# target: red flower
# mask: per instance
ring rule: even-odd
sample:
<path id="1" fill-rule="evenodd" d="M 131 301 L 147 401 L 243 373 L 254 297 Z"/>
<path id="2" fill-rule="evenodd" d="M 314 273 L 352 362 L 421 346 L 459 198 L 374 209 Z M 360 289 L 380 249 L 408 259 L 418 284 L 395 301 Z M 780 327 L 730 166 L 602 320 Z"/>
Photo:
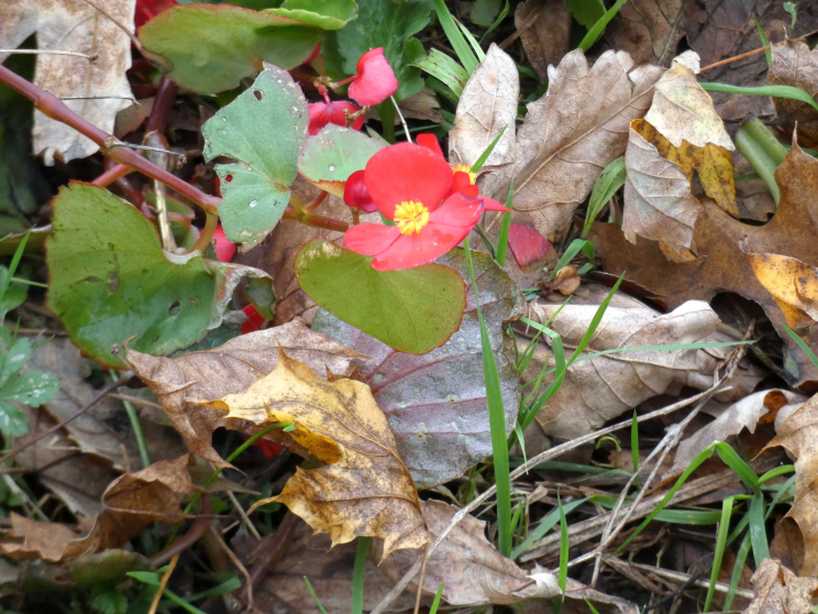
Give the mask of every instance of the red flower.
<path id="1" fill-rule="evenodd" d="M 227 238 L 223 228 L 219 224 L 213 234 L 213 241 L 215 254 L 218 260 L 224 262 L 230 262 L 234 256 L 236 251 L 236 245 Z"/>
<path id="2" fill-rule="evenodd" d="M 245 334 L 256 331 L 262 328 L 266 321 L 264 317 L 259 313 L 253 305 L 247 305 L 242 310 L 246 317 L 245 321 L 241 324 L 241 333 Z"/>
<path id="3" fill-rule="evenodd" d="M 394 94 L 398 88 L 398 82 L 392 69 L 384 54 L 384 48 L 376 48 L 368 51 L 361 56 L 356 67 L 356 74 L 352 79 L 348 91 L 350 97 L 363 106 L 371 106 L 379 104 Z"/>
<path id="4" fill-rule="evenodd" d="M 427 146 L 408 143 L 401 143 L 384 148 L 371 157 L 364 171 L 364 183 L 372 200 L 385 218 L 394 221 L 395 225 L 361 224 L 349 228 L 344 238 L 344 247 L 361 254 L 374 257 L 372 264 L 374 269 L 382 271 L 411 268 L 433 261 L 459 244 L 477 223 L 484 210 L 506 210 L 501 204 L 478 194 L 477 187 L 468 182 L 468 173 L 454 172 L 438 148 L 430 147 L 431 143 L 424 137 L 423 141 Z"/>
<path id="5" fill-rule="evenodd" d="M 372 199 L 366 186 L 365 181 L 365 173 L 362 169 L 352 173 L 345 182 L 344 191 L 344 201 L 350 207 L 359 209 L 367 213 L 371 213 L 377 211 L 377 206 Z"/>
<path id="6" fill-rule="evenodd" d="M 308 128 L 308 133 L 311 135 L 317 134 L 323 127 L 329 124 L 333 124 L 341 126 L 347 126 L 347 116 L 360 111 L 360 108 L 351 101 L 342 100 L 340 101 L 314 102 L 308 104 L 309 121 Z M 363 125 L 365 118 L 363 114 L 354 118 L 351 128 L 358 130 Z"/>
<path id="7" fill-rule="evenodd" d="M 160 13 L 176 5 L 176 0 L 137 0 L 135 12 L 135 24 L 137 29 L 155 17 Z"/>

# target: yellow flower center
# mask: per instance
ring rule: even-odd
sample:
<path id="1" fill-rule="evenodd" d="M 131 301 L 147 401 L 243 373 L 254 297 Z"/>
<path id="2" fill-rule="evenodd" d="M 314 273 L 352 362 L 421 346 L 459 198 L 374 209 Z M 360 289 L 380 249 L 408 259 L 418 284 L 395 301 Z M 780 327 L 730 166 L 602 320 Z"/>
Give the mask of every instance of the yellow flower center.
<path id="1" fill-rule="evenodd" d="M 455 173 L 459 172 L 463 172 L 468 174 L 471 184 L 475 183 L 477 176 L 477 174 L 471 171 L 471 166 L 467 164 L 461 163 L 456 164 L 452 165 L 452 169 Z"/>
<path id="2" fill-rule="evenodd" d="M 397 204 L 395 208 L 393 219 L 400 232 L 405 235 L 419 234 L 429 221 L 429 210 L 420 201 L 404 201 Z"/>

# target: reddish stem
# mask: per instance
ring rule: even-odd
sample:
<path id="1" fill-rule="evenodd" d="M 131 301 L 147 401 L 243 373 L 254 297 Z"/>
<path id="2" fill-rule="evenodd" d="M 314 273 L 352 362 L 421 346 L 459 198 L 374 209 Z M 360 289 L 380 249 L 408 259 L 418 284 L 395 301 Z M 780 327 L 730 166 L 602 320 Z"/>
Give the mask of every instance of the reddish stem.
<path id="1" fill-rule="evenodd" d="M 73 128 L 97 144 L 103 155 L 121 164 L 129 165 L 145 175 L 163 183 L 206 211 L 216 213 L 220 199 L 207 194 L 180 178 L 154 164 L 136 152 L 120 145 L 116 138 L 95 126 L 69 108 L 58 98 L 52 94 L 41 89 L 4 66 L 0 65 L 0 82 L 4 83 L 23 96 L 31 100 L 36 108 L 46 115 Z"/>
<path id="2" fill-rule="evenodd" d="M 103 188 L 107 187 L 121 178 L 136 170 L 132 167 L 125 164 L 115 164 L 109 168 L 96 178 L 93 180 L 92 185 Z"/>
<path id="3" fill-rule="evenodd" d="M 169 113 L 175 101 L 177 90 L 176 84 L 166 76 L 161 80 L 146 127 L 146 133 L 155 132 L 161 134 L 165 133 L 167 126 Z"/>
<path id="4" fill-rule="evenodd" d="M 295 220 L 310 226 L 341 232 L 345 232 L 348 228 L 348 224 L 342 221 L 332 218 L 311 213 L 305 210 L 298 211 L 288 206 L 283 215 L 284 219 L 290 219 Z"/>

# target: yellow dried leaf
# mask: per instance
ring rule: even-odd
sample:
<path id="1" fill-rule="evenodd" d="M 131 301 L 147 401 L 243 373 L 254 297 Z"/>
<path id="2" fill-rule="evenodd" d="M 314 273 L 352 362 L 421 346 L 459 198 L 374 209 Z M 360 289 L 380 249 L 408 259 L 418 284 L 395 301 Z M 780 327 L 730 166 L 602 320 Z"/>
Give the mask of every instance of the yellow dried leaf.
<path id="1" fill-rule="evenodd" d="M 788 327 L 799 328 L 818 320 L 818 269 L 796 258 L 777 254 L 748 254 L 748 258 L 757 279 L 773 298 L 785 317 Z"/>
<path id="2" fill-rule="evenodd" d="M 274 370 L 254 383 L 243 393 L 230 395 L 202 404 L 227 411 L 227 418 L 245 420 L 257 425 L 285 423 L 294 425 L 288 435 L 325 465 L 309 469 L 299 468 L 278 496 L 257 502 L 256 506 L 271 502 L 281 502 L 316 530 L 328 533 L 334 545 L 348 542 L 359 536 L 373 536 L 384 540 L 384 559 L 394 550 L 424 547 L 428 539 L 417 493 L 409 472 L 398 453 L 394 436 L 384 415 L 376 403 L 368 386 L 355 380 L 344 379 L 328 382 L 320 378 L 308 367 L 288 357 L 282 351 Z"/>

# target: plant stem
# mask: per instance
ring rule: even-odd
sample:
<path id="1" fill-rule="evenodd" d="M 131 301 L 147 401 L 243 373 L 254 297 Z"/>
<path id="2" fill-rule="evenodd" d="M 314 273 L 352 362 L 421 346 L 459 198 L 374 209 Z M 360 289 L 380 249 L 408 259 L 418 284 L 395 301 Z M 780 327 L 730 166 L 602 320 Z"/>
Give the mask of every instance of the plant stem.
<path id="1" fill-rule="evenodd" d="M 92 185 L 105 188 L 115 182 L 119 179 L 129 174 L 135 170 L 133 167 L 123 164 L 115 164 L 109 168 L 92 181 Z"/>
<path id="2" fill-rule="evenodd" d="M 735 139 L 736 146 L 739 151 L 750 163 L 755 171 L 766 184 L 776 203 L 779 201 L 780 193 L 775 177 L 775 171 L 777 167 L 783 160 L 787 153 L 786 147 L 778 141 L 769 129 L 756 118 L 743 125 L 737 133 Z"/>

